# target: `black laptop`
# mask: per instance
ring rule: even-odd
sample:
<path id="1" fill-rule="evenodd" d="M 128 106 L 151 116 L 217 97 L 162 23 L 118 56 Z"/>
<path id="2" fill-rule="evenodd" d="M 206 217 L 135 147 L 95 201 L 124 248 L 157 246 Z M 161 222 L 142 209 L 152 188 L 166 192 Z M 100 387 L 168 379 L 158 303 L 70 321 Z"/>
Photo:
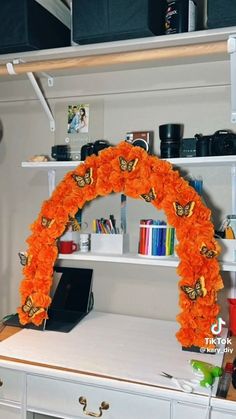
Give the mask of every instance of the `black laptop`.
<path id="1" fill-rule="evenodd" d="M 13 315 L 4 322 L 5 325 L 17 326 L 27 328 L 39 330 L 50 330 L 64 332 L 68 332 L 74 328 L 76 324 L 92 310 L 93 306 L 92 279 L 93 273 L 92 269 L 73 268 L 63 267 L 55 267 L 54 270 L 57 273 L 61 273 L 61 276 L 50 306 L 48 310 L 48 318 L 41 326 L 36 326 L 31 323 L 23 326 L 19 323 L 18 315 Z"/>

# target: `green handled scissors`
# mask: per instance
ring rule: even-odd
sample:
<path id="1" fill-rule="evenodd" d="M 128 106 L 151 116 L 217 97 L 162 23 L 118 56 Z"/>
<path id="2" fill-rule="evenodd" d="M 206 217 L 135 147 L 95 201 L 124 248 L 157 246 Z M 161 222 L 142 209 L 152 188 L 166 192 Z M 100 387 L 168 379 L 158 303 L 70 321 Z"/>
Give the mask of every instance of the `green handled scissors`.
<path id="1" fill-rule="evenodd" d="M 194 380 L 195 379 L 191 380 L 180 379 L 173 376 L 167 373 L 163 372 L 160 375 L 170 379 L 177 387 L 179 389 L 186 393 L 191 393 L 194 391 L 195 387 L 199 386 L 199 381 L 198 379 Z"/>

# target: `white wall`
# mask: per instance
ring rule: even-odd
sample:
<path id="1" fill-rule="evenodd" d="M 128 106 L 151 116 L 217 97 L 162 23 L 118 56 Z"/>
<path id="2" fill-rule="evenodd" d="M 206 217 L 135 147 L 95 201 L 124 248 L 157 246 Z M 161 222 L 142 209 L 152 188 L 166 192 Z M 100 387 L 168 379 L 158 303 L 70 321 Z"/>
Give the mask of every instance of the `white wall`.
<path id="1" fill-rule="evenodd" d="M 155 130 L 154 152 L 159 154 L 158 125 L 168 122 L 179 122 L 185 125 L 185 137 L 190 137 L 197 133 L 209 134 L 220 128 L 234 128 L 230 123 L 229 63 L 220 62 L 208 64 L 166 67 L 138 70 L 108 72 L 68 77 L 57 77 L 53 88 L 49 89 L 43 79 L 42 83 L 52 109 L 57 109 L 57 103 L 73 102 L 101 100 L 104 104 L 104 137 L 114 144 L 118 143 L 128 130 Z M 8 79 L 0 82 L 0 118 L 3 128 L 3 135 L 0 144 L 0 294 L 0 317 L 14 311 L 19 303 L 18 288 L 22 278 L 20 265 L 17 253 L 26 249 L 25 240 L 30 233 L 29 226 L 37 216 L 42 202 L 48 195 L 46 172 L 21 168 L 21 161 L 25 161 L 32 155 L 41 153 L 50 154 L 51 147 L 57 139 L 49 130 L 49 124 L 27 80 Z M 174 319 L 178 311 L 178 279 L 174 269 L 120 264 L 87 263 L 83 262 L 79 266 L 93 267 L 94 271 L 95 308 L 99 310 L 161 318 Z M 202 168 L 190 170 L 193 175 L 202 174 L 204 182 L 204 199 L 213 210 L 213 220 L 218 223 L 224 215 L 231 212 L 230 168 Z M 145 216 L 158 218 L 159 214 L 144 202 L 133 200 L 128 200 L 128 222 L 132 247 L 135 251 L 138 234 L 138 220 Z M 96 201 L 84 209 L 84 219 L 91 220 L 98 204 L 100 210 L 109 215 L 111 209 L 119 218 L 119 197 L 115 196 Z M 224 316 L 228 315 L 225 299 L 229 286 L 229 275 L 225 274 L 226 290 L 220 294 Z M 63 263 L 68 266 L 72 264 Z"/>

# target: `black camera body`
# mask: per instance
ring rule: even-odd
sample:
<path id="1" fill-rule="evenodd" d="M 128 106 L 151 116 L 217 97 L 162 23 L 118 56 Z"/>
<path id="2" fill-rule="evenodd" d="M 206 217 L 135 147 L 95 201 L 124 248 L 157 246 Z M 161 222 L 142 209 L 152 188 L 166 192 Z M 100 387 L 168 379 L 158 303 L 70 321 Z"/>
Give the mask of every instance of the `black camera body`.
<path id="1" fill-rule="evenodd" d="M 229 130 L 217 130 L 213 135 L 209 135 L 205 136 L 200 134 L 196 134 L 195 137 L 197 138 L 196 149 L 196 156 L 209 156 L 232 155 L 236 155 L 236 134 Z"/>
<path id="2" fill-rule="evenodd" d="M 91 142 L 86 144 L 81 147 L 81 159 L 82 161 L 86 159 L 89 156 L 93 154 L 94 154 L 98 155 L 99 151 L 103 150 L 105 148 L 110 147 L 110 145 L 107 141 L 103 140 L 98 140 L 93 143 Z"/>
<path id="3" fill-rule="evenodd" d="M 79 161 L 80 159 L 80 152 L 77 148 L 75 149 L 70 147 L 70 145 L 53 145 L 51 149 L 51 157 L 57 161 Z"/>
<path id="4" fill-rule="evenodd" d="M 210 139 L 209 144 L 209 151 L 210 155 L 214 156 L 223 155 L 236 155 L 236 134 L 231 131 L 227 130 L 218 130 L 220 131 L 216 131 Z"/>
<path id="5" fill-rule="evenodd" d="M 51 157 L 58 161 L 71 161 L 72 159 L 70 149 L 71 148 L 67 145 L 53 145 L 51 149 Z"/>

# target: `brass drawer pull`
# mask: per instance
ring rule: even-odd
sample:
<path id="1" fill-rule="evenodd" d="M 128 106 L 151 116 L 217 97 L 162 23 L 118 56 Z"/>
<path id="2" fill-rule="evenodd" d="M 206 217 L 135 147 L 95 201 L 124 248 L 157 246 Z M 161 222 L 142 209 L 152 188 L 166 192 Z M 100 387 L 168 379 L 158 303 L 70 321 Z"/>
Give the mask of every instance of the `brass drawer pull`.
<path id="1" fill-rule="evenodd" d="M 108 410 L 109 408 L 109 404 L 106 402 L 105 401 L 101 402 L 101 404 L 99 408 L 99 413 L 97 413 L 91 412 L 86 410 L 87 406 L 87 401 L 85 397 L 81 396 L 79 399 L 79 403 L 84 406 L 83 409 L 83 413 L 84 411 L 85 415 L 93 417 L 101 417 L 103 413 L 103 410 Z"/>
<path id="2" fill-rule="evenodd" d="M 0 387 L 3 386 L 3 382 L 0 378 Z"/>

